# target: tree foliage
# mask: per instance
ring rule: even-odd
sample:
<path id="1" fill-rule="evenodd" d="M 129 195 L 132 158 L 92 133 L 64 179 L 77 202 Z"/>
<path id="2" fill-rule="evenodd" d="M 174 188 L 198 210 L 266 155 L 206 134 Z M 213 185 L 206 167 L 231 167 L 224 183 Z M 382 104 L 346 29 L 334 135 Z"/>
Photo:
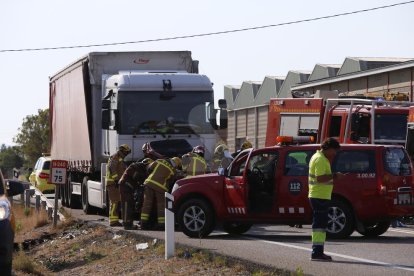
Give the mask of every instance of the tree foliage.
<path id="1" fill-rule="evenodd" d="M 10 171 L 14 168 L 18 168 L 22 167 L 23 163 L 23 159 L 20 152 L 19 151 L 18 147 L 14 146 L 7 146 L 4 144 L 2 144 L 0 150 L 0 167 L 2 171 L 7 172 L 5 171 Z"/>
<path id="2" fill-rule="evenodd" d="M 37 115 L 30 115 L 26 116 L 23 120 L 22 126 L 18 130 L 18 134 L 14 137 L 14 141 L 18 146 L 25 159 L 25 165 L 33 167 L 35 163 L 38 158 L 44 153 L 49 152 L 49 110 L 45 109 L 43 110 L 39 109 Z"/>

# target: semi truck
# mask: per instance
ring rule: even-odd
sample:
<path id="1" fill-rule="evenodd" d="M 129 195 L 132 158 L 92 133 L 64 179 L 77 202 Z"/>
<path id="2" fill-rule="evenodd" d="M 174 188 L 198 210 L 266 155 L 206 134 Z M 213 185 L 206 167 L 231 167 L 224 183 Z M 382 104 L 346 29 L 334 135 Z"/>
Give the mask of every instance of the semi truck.
<path id="1" fill-rule="evenodd" d="M 214 106 L 213 84 L 207 76 L 198 73 L 198 61 L 192 59 L 190 51 L 146 51 L 141 52 L 91 52 L 70 64 L 52 76 L 49 82 L 49 98 L 51 159 L 68 161 L 68 174 L 66 184 L 58 187 L 62 204 L 73 208 L 81 205 L 86 214 L 95 208 L 105 209 L 108 205 L 105 183 L 106 166 L 109 156 L 116 152 L 121 144 L 128 144 L 133 151 L 125 159 L 126 163 L 142 159 L 145 151 L 155 153 L 161 157 L 181 156 L 191 150 L 194 145 L 205 145 L 207 161 L 211 158 L 217 138 L 216 110 Z"/>

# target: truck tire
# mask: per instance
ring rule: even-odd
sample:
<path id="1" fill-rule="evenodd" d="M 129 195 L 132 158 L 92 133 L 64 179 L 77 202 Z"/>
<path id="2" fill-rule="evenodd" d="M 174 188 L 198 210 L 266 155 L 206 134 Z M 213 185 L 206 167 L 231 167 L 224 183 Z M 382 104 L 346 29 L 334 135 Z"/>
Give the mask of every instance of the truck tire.
<path id="1" fill-rule="evenodd" d="M 391 223 L 389 222 L 391 221 L 382 221 L 372 224 L 362 224 L 362 226 L 361 227 L 357 227 L 357 232 L 364 236 L 369 237 L 377 237 L 385 233 L 389 228 Z"/>
<path id="2" fill-rule="evenodd" d="M 62 184 L 60 189 L 61 195 L 61 202 L 62 206 L 66 207 L 68 206 L 67 201 L 67 197 L 66 192 L 67 194 L 66 184 L 63 185 Z"/>
<path id="3" fill-rule="evenodd" d="M 328 220 L 327 233 L 327 237 L 334 239 L 348 238 L 354 231 L 355 229 L 355 222 L 352 210 L 350 206 L 346 203 L 340 200 L 336 199 L 332 199 L 328 214 L 329 219 Z"/>
<path id="4" fill-rule="evenodd" d="M 67 179 L 67 183 L 65 184 L 67 193 L 66 192 L 67 197 L 66 200 L 67 204 L 67 208 L 68 207 L 72 209 L 77 209 L 81 207 L 81 201 L 78 195 L 74 195 L 73 192 L 73 188 L 71 184 L 72 180 L 72 175 L 70 172 Z"/>
<path id="5" fill-rule="evenodd" d="M 252 224 L 250 223 L 223 223 L 223 230 L 228 233 L 231 234 L 237 235 L 238 234 L 242 234 L 248 231 L 252 226 Z"/>
<path id="6" fill-rule="evenodd" d="M 92 211 L 92 206 L 89 205 L 88 198 L 88 192 L 87 181 L 89 180 L 89 176 L 85 176 L 82 181 L 81 188 L 81 194 L 82 208 L 85 214 L 90 214 Z"/>
<path id="7" fill-rule="evenodd" d="M 178 223 L 183 233 L 189 237 L 194 238 L 200 238 L 208 236 L 215 228 L 215 221 L 214 214 L 213 210 L 211 206 L 206 200 L 200 199 L 194 198 L 196 199 L 190 199 L 181 204 L 178 211 Z"/>

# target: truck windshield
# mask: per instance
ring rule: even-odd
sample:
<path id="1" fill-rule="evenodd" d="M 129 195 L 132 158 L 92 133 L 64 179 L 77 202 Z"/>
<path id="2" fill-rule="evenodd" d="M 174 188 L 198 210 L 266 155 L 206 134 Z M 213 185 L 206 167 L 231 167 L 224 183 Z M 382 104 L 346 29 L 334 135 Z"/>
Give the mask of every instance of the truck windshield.
<path id="1" fill-rule="evenodd" d="M 405 142 L 407 130 L 407 114 L 376 114 L 375 119 L 375 140 L 399 140 Z"/>
<path id="2" fill-rule="evenodd" d="M 212 91 L 188 91 L 182 92 L 178 91 L 174 91 L 172 95 L 167 97 L 161 95 L 159 91 L 120 91 L 118 99 L 118 130 L 119 134 L 204 134 L 213 133 L 214 131 L 208 119 L 209 105 L 213 105 L 213 95 Z"/>

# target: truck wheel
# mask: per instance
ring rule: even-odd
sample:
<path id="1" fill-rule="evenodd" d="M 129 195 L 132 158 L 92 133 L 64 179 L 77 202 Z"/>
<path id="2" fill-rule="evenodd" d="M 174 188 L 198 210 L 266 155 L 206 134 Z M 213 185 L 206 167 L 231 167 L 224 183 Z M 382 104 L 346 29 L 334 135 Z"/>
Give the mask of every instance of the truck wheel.
<path id="1" fill-rule="evenodd" d="M 224 231 L 230 234 L 242 234 L 248 231 L 252 226 L 252 224 L 248 223 L 223 223 L 223 227 Z"/>
<path id="2" fill-rule="evenodd" d="M 87 182 L 89 179 L 88 175 L 87 177 L 86 175 L 83 179 L 81 186 L 81 192 L 82 204 L 82 208 L 85 214 L 90 214 L 92 210 L 92 208 L 89 204 L 88 199 L 88 191 Z"/>
<path id="3" fill-rule="evenodd" d="M 333 199 L 330 206 L 328 214 L 329 219 L 328 220 L 327 232 L 327 236 L 334 239 L 345 238 L 349 237 L 353 232 L 355 228 L 355 224 L 353 214 L 351 209 L 349 205 L 339 200 Z"/>
<path id="4" fill-rule="evenodd" d="M 67 194 L 66 192 L 67 198 L 67 205 L 69 208 L 76 209 L 80 208 L 81 204 L 79 196 L 73 194 L 73 188 L 71 184 L 72 180 L 72 176 L 73 175 L 69 174 L 67 180 L 68 181 L 66 185 L 67 189 Z"/>
<path id="5" fill-rule="evenodd" d="M 382 221 L 372 224 L 363 224 L 362 227 L 358 227 L 357 230 L 357 232 L 364 236 L 369 237 L 377 237 L 385 233 L 389 228 L 391 223 L 389 222 L 391 221 Z"/>
<path id="6" fill-rule="evenodd" d="M 214 211 L 209 203 L 202 199 L 189 199 L 182 204 L 179 208 L 178 215 L 178 223 L 183 233 L 192 238 L 200 238 L 208 236 L 215 228 Z"/>

